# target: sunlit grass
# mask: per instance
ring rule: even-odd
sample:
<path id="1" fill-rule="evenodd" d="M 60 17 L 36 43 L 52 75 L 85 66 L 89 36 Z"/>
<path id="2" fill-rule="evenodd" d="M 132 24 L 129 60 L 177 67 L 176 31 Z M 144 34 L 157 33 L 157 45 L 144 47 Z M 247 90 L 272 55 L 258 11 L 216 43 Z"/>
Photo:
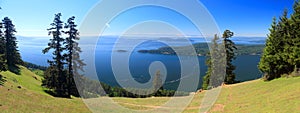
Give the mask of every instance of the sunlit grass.
<path id="1" fill-rule="evenodd" d="M 223 86 L 220 96 L 210 111 L 211 112 L 221 113 L 226 112 L 232 113 L 239 112 L 243 113 L 262 112 L 274 113 L 281 112 L 300 112 L 300 77 L 296 78 L 282 78 L 267 82 L 260 80 L 258 80 L 232 85 Z M 6 81 L 4 86 L 0 86 L 0 108 L 1 112 L 61 112 L 84 113 L 91 112 L 85 105 L 81 99 L 77 98 L 68 99 L 60 98 L 56 98 L 44 92 L 44 88 L 40 87 L 42 78 L 24 67 L 21 67 L 21 74 L 19 75 L 9 72 L 1 72 L 1 73 Z M 132 98 L 126 98 L 116 97 L 112 98 L 106 97 L 101 97 L 96 99 L 86 99 L 85 102 L 89 104 L 94 111 L 107 112 L 125 112 L 128 110 L 136 110 L 145 111 L 160 108 L 166 112 L 177 109 L 178 108 L 170 106 L 164 107 L 165 103 L 172 99 L 168 97 Z M 197 93 L 184 111 L 186 113 L 192 113 L 199 112 L 200 105 L 205 92 Z M 183 99 L 180 97 L 175 97 L 178 99 Z M 21 85 L 21 89 L 17 87 Z"/>
<path id="2" fill-rule="evenodd" d="M 6 78 L 3 78 L 7 81 L 5 82 L 4 86 L 0 86 L 0 112 L 16 113 L 21 112 L 27 113 L 38 112 L 57 112 L 55 113 L 64 112 L 81 112 L 83 113 L 90 112 L 82 101 L 78 98 L 69 99 L 59 98 L 52 97 L 52 96 L 44 92 L 44 88 L 40 87 L 42 78 L 36 75 L 27 69 L 23 67 L 21 67 L 21 74 L 19 75 L 9 72 L 1 72 L 1 74 Z M 22 86 L 19 89 L 18 86 Z"/>

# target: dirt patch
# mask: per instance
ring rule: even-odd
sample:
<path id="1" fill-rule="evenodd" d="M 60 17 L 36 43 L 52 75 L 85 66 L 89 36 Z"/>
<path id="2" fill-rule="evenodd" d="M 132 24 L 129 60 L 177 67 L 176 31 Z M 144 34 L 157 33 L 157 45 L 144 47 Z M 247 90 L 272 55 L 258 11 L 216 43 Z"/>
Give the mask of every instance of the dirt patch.
<path id="1" fill-rule="evenodd" d="M 225 105 L 221 104 L 215 104 L 213 108 L 212 107 L 212 112 L 223 112 L 225 107 Z"/>
<path id="2" fill-rule="evenodd" d="M 150 109 L 155 109 L 159 108 L 168 109 L 177 109 L 179 108 L 171 107 L 160 106 L 148 105 L 139 105 L 130 103 L 118 102 L 116 103 L 126 105 L 137 107 L 144 107 Z M 195 106 L 191 107 L 186 107 L 185 110 L 189 110 L 200 109 L 200 106 Z"/>

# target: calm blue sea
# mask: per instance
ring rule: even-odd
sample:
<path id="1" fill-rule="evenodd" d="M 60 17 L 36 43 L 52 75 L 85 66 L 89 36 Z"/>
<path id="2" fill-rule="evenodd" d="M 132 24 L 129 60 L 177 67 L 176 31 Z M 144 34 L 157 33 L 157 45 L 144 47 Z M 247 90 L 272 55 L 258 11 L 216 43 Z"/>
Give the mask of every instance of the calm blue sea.
<path id="1" fill-rule="evenodd" d="M 136 51 L 143 49 L 155 49 L 161 47 L 166 46 L 166 44 L 159 42 L 155 40 L 141 39 L 127 39 L 124 41 L 129 43 L 117 43 L 121 46 L 115 50 L 111 49 L 117 44 L 116 42 L 117 38 L 112 36 L 107 37 L 100 37 L 96 48 L 94 52 L 95 53 L 95 64 L 97 75 L 101 81 L 111 85 L 118 85 L 116 80 L 112 68 L 111 60 L 112 52 L 116 55 L 116 60 L 117 65 L 127 65 L 130 71 L 131 75 L 137 82 L 144 83 L 148 82 L 151 78 L 149 70 L 150 64 L 156 61 L 159 61 L 164 64 L 167 71 L 162 73 L 166 73 L 166 83 L 164 87 L 170 89 L 176 89 L 178 84 L 181 79 L 187 79 L 190 77 L 187 75 L 182 78 L 181 73 L 181 69 L 180 62 L 178 56 L 172 55 L 162 55 L 156 54 L 140 53 Z M 51 54 L 42 54 L 41 52 L 44 47 L 46 47 L 48 40 L 47 38 L 35 38 L 21 37 L 19 43 L 19 47 L 23 60 L 37 64 L 47 66 L 47 59 L 51 59 Z M 237 67 L 235 72 L 236 74 L 236 79 L 240 81 L 253 80 L 261 77 L 262 75 L 257 68 L 258 63 L 260 59 L 260 56 L 243 55 L 245 56 L 238 56 L 234 63 Z M 238 44 L 264 44 L 266 38 L 259 38 L 244 37 L 240 38 L 232 38 Z M 203 56 L 198 57 L 198 61 L 200 68 L 200 74 L 196 76 L 204 76 L 207 69 L 205 65 L 205 57 Z M 177 46 L 181 46 L 185 44 L 179 39 L 174 39 L 170 38 L 165 40 L 171 42 Z M 144 42 L 136 46 L 132 52 L 129 52 L 130 44 L 137 40 Z M 189 38 L 190 42 L 193 43 L 205 42 L 205 39 L 197 38 Z M 93 52 L 83 52 L 82 58 L 87 59 Z M 129 62 L 124 64 L 122 62 L 130 53 Z M 121 72 L 127 72 L 124 70 L 117 70 Z M 181 56 L 184 58 L 188 58 L 188 56 Z M 123 81 L 128 81 L 125 77 Z M 200 83 L 203 80 L 199 79 Z M 87 47 L 86 45 L 81 47 Z"/>

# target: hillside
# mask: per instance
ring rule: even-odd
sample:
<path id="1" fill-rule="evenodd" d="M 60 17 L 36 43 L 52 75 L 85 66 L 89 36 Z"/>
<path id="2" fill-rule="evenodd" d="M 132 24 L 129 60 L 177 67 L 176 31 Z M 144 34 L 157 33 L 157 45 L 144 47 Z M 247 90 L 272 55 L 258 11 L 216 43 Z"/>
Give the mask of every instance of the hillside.
<path id="1" fill-rule="evenodd" d="M 0 111 L 3 112 L 28 112 L 53 112 L 57 113 L 62 112 L 89 112 L 89 111 L 83 102 L 78 98 L 70 99 L 56 98 L 44 92 L 44 90 L 41 86 L 41 80 L 42 78 L 40 76 L 36 75 L 29 70 L 24 67 L 21 67 L 21 74 L 19 75 L 9 72 L 1 72 L 1 74 L 5 80 L 6 81 L 2 87 L 0 84 Z M 17 88 L 20 87 L 22 88 Z"/>
<path id="2" fill-rule="evenodd" d="M 263 82 L 262 80 L 258 80 L 232 85 L 228 85 L 224 86 L 218 99 L 214 106 L 210 112 L 240 112 L 244 113 L 253 112 L 293 112 L 300 111 L 300 77 L 295 78 L 283 78 L 271 81 L 272 82 Z M 51 96 L 44 92 L 42 87 L 40 87 L 41 81 L 41 77 L 35 74 L 23 67 L 21 67 L 21 75 L 16 75 L 10 72 L 3 72 L 1 73 L 6 81 L 4 86 L 0 86 L 0 108 L 1 112 L 73 112 L 90 112 L 80 98 L 69 99 L 57 98 Z M 145 110 L 157 108 L 171 98 L 165 97 L 155 97 L 153 98 L 140 99 L 126 98 L 112 98 L 113 101 L 127 108 L 139 110 Z M 202 99 L 205 92 L 201 93 L 197 93 L 191 103 L 185 110 L 184 112 L 199 112 L 199 107 Z M 100 109 L 100 111 L 106 111 L 117 110 L 109 106 L 104 102 L 101 104 L 94 104 L 100 106 L 90 106 L 92 107 L 96 107 Z M 163 109 L 176 109 L 171 107 Z M 93 100 L 88 100 L 85 102 L 90 102 Z M 100 97 L 104 99 L 108 97 Z M 19 85 L 22 88 L 18 88 Z"/>
<path id="3" fill-rule="evenodd" d="M 272 82 L 265 82 L 261 80 L 256 80 L 238 84 L 232 85 L 223 86 L 221 93 L 218 99 L 213 107 L 209 112 L 215 112 L 220 113 L 224 112 L 229 113 L 246 113 L 257 112 L 280 113 L 285 113 L 300 112 L 300 86 L 299 88 L 300 82 L 300 77 L 296 78 L 283 78 L 271 81 Z M 118 98 L 114 98 L 113 100 L 128 108 L 141 110 L 157 108 L 165 102 L 169 100 L 169 98 L 160 98 L 138 99 Z M 194 98 L 190 105 L 186 108 L 184 112 L 199 112 L 199 107 L 201 103 L 202 96 L 206 93 L 197 93 Z M 168 109 L 175 109 L 173 108 L 165 108 Z"/>

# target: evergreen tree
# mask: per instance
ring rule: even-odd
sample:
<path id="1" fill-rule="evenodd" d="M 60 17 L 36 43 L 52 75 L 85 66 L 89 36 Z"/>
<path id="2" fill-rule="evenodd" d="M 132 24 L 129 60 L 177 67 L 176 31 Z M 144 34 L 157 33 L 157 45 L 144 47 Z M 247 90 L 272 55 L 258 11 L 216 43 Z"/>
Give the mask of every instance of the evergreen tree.
<path id="1" fill-rule="evenodd" d="M 78 30 L 76 28 L 77 26 L 74 21 L 75 19 L 74 15 L 73 17 L 69 18 L 66 25 L 64 26 L 69 30 L 64 33 L 68 35 L 68 36 L 65 41 L 65 47 L 67 51 L 67 52 L 65 55 L 68 67 L 68 90 L 70 95 L 79 96 L 74 79 L 75 77 L 77 81 L 80 77 L 81 76 L 78 71 L 83 71 L 83 66 L 86 65 L 82 62 L 84 61 L 80 59 L 81 48 L 78 46 L 78 42 L 75 41 L 78 41 L 80 39 Z"/>
<path id="2" fill-rule="evenodd" d="M 158 71 L 157 70 L 153 80 L 153 90 L 158 92 L 154 95 L 161 95 L 157 93 L 161 92 L 158 90 L 163 90 L 163 84 L 162 77 L 159 70 Z"/>
<path id="3" fill-rule="evenodd" d="M 220 86 L 224 80 L 223 78 L 218 71 L 219 71 L 220 67 L 218 66 L 221 65 L 220 62 L 220 60 L 223 60 L 219 57 L 221 56 L 221 52 L 219 48 L 220 47 L 218 42 L 219 40 L 219 38 L 216 34 L 213 39 L 211 44 L 210 45 L 210 54 L 209 52 L 206 60 L 206 64 L 208 67 L 208 69 L 205 76 L 204 75 L 203 80 L 202 89 L 206 90 L 211 88 Z"/>
<path id="4" fill-rule="evenodd" d="M 276 78 L 277 75 L 274 74 L 276 74 L 276 70 L 275 68 L 277 60 L 276 55 L 278 52 L 279 48 L 281 48 L 282 41 L 278 36 L 278 26 L 276 20 L 276 18 L 273 18 L 273 22 L 270 29 L 269 28 L 270 33 L 266 41 L 266 46 L 264 50 L 263 54 L 259 63 L 259 66 L 258 66 L 261 71 L 265 73 L 264 78 L 266 80 L 271 80 L 275 78 Z"/>
<path id="5" fill-rule="evenodd" d="M 5 47 L 6 64 L 7 64 L 9 70 L 16 73 L 19 73 L 19 70 L 17 64 L 22 64 L 23 60 L 22 62 L 21 57 L 19 51 L 16 49 L 18 48 L 17 45 L 16 37 L 15 37 L 14 33 L 16 33 L 15 26 L 13 25 L 11 20 L 7 17 L 6 17 L 1 21 L 3 21 L 4 29 Z"/>
<path id="6" fill-rule="evenodd" d="M 225 46 L 226 54 L 226 70 L 225 83 L 227 84 L 231 84 L 235 83 L 235 75 L 234 71 L 236 67 L 232 64 L 232 61 L 236 58 L 235 51 L 237 49 L 234 42 L 229 39 L 235 34 L 229 30 L 225 30 L 223 34 L 223 45 Z"/>
<path id="7" fill-rule="evenodd" d="M 51 28 L 48 29 L 50 36 L 52 33 L 52 38 L 48 44 L 48 47 L 43 50 L 43 52 L 44 54 L 49 52 L 49 50 L 54 49 L 53 53 L 53 61 L 49 61 L 48 59 L 48 63 L 50 64 L 50 69 L 51 67 L 50 73 L 46 73 L 44 74 L 48 74 L 44 81 L 43 85 L 49 88 L 54 89 L 54 94 L 55 92 L 56 96 L 65 97 L 70 97 L 70 95 L 68 92 L 67 76 L 67 72 L 64 70 L 64 66 L 65 62 L 64 61 L 65 59 L 62 53 L 65 49 L 63 46 L 64 39 L 62 38 L 63 26 L 64 23 L 63 22 L 61 19 L 61 13 L 57 13 L 59 14 L 55 14 L 55 17 L 53 23 L 49 24 L 51 25 Z M 50 83 L 52 84 L 47 84 Z"/>
<path id="8" fill-rule="evenodd" d="M 266 43 L 266 47 L 260 61 L 259 65 L 259 69 L 263 72 L 265 73 L 264 79 L 266 80 L 270 80 L 281 77 L 282 75 L 287 74 L 291 74 L 293 71 L 296 72 L 299 70 L 300 60 L 300 34 L 299 30 L 300 26 L 300 8 L 299 1 L 296 1 L 293 8 L 294 9 L 294 13 L 292 14 L 290 18 L 288 18 L 288 12 L 286 9 L 283 14 L 277 23 L 275 18 L 270 29 L 270 33 L 268 36 L 267 42 Z"/>
<path id="9" fill-rule="evenodd" d="M 290 49 L 292 49 L 292 54 L 289 54 L 293 57 L 291 58 L 294 58 L 294 62 L 291 64 L 296 68 L 300 68 L 300 29 L 299 31 L 300 25 L 300 2 L 297 0 L 294 5 L 293 10 L 294 13 L 291 16 L 291 29 L 290 29 L 292 33 L 290 34 L 293 34 L 293 39 L 290 41 L 292 41 L 294 46 Z"/>
<path id="10" fill-rule="evenodd" d="M 290 21 L 287 16 L 288 15 L 288 11 L 286 10 L 284 10 L 283 14 L 280 18 L 279 23 L 278 21 L 277 38 L 280 38 L 279 44 L 276 51 L 277 51 L 275 55 L 276 57 L 276 63 L 275 68 L 274 70 L 276 71 L 274 75 L 275 75 L 275 78 L 277 78 L 281 77 L 282 74 L 288 74 L 292 71 L 293 71 L 294 66 L 293 68 L 294 59 L 292 54 L 291 56 L 292 50 L 292 49 L 294 46 L 293 42 L 292 41 L 294 37 L 294 34 L 291 34 L 291 25 Z"/>
<path id="11" fill-rule="evenodd" d="M 3 28 L 2 25 L 2 23 L 0 23 L 0 72 L 3 71 L 4 71 L 8 68 L 6 68 L 6 63 L 5 48 L 6 48 L 5 45 L 6 45 L 5 42 L 5 38 L 3 37 L 3 33 L 1 29 Z"/>

